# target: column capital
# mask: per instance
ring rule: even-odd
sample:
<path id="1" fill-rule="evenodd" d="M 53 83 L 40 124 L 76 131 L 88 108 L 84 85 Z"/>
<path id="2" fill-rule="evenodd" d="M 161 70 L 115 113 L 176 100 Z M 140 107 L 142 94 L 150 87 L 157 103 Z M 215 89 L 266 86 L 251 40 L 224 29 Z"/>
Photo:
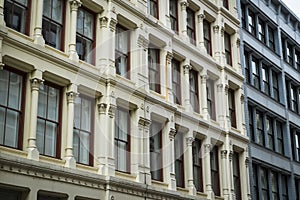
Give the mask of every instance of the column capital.
<path id="1" fill-rule="evenodd" d="M 107 104 L 105 103 L 99 103 L 98 105 L 97 103 L 98 109 L 99 114 L 105 114 L 106 112 Z"/>
<path id="2" fill-rule="evenodd" d="M 139 126 L 142 126 L 149 129 L 150 128 L 151 120 L 141 117 L 140 116 L 138 123 Z"/>
<path id="3" fill-rule="evenodd" d="M 108 22 L 108 18 L 105 16 L 99 18 L 100 24 L 100 28 L 107 28 Z"/>
<path id="4" fill-rule="evenodd" d="M 197 16 L 198 17 L 198 21 L 200 22 L 204 22 L 202 21 L 204 20 L 206 16 L 202 13 Z"/>
<path id="5" fill-rule="evenodd" d="M 186 9 L 189 5 L 189 3 L 185 0 L 184 0 L 180 2 L 181 11 L 186 10 Z"/>
<path id="6" fill-rule="evenodd" d="M 229 156 L 229 160 L 232 161 L 233 156 L 233 152 L 234 151 L 230 150 L 228 156 Z"/>
<path id="7" fill-rule="evenodd" d="M 176 133 L 176 129 L 174 128 L 170 128 L 169 135 L 169 137 L 170 141 L 174 140 Z"/>
<path id="8" fill-rule="evenodd" d="M 36 78 L 32 78 L 31 80 L 30 78 L 31 86 L 31 91 L 39 91 L 40 84 L 41 85 L 42 85 L 44 81 L 43 79 Z"/>
<path id="9" fill-rule="evenodd" d="M 149 44 L 149 40 L 144 37 L 143 35 L 139 35 L 138 38 L 137 42 L 139 47 L 143 48 L 145 51 L 147 49 Z"/>
<path id="10" fill-rule="evenodd" d="M 192 68 L 192 66 L 188 64 L 185 64 L 184 66 L 183 64 L 184 74 L 188 74 L 189 72 Z"/>
<path id="11" fill-rule="evenodd" d="M 66 93 L 67 97 L 67 102 L 68 104 L 73 103 L 74 103 L 75 99 L 75 98 L 80 94 L 74 91 L 69 91 Z"/>
<path id="12" fill-rule="evenodd" d="M 208 76 L 206 75 L 201 75 L 201 82 L 202 84 L 206 84 Z"/>
<path id="13" fill-rule="evenodd" d="M 237 46 L 239 49 L 240 45 L 240 38 L 237 38 L 236 41 Z"/>
<path id="14" fill-rule="evenodd" d="M 210 144 L 204 144 L 204 151 L 205 153 L 209 153 L 211 150 L 212 145 Z"/>
<path id="15" fill-rule="evenodd" d="M 213 25 L 213 29 L 214 33 L 218 33 L 219 29 L 220 29 L 219 25 L 215 25 L 214 27 Z"/>
<path id="16" fill-rule="evenodd" d="M 166 59 L 167 59 L 168 64 L 171 64 L 171 62 L 173 58 L 173 53 L 169 51 L 167 51 Z"/>
<path id="17" fill-rule="evenodd" d="M 225 88 L 225 94 L 228 95 L 229 86 L 230 85 L 226 84 L 224 90 Z"/>
<path id="18" fill-rule="evenodd" d="M 245 159 L 245 165 L 247 169 L 249 166 L 249 158 L 247 156 Z"/>
<path id="19" fill-rule="evenodd" d="M 221 37 L 225 36 L 224 35 L 225 30 L 224 27 L 221 27 L 220 31 L 221 33 Z"/>
<path id="20" fill-rule="evenodd" d="M 194 141 L 194 138 L 192 137 L 186 137 L 186 142 L 187 146 L 191 146 Z"/>
<path id="21" fill-rule="evenodd" d="M 240 99 L 241 103 L 244 104 L 245 98 L 244 94 L 241 94 Z"/>
<path id="22" fill-rule="evenodd" d="M 217 84 L 217 90 L 218 92 L 222 92 L 224 85 L 222 84 Z"/>
<path id="23" fill-rule="evenodd" d="M 108 108 L 108 114 L 110 118 L 113 118 L 115 115 L 115 111 L 117 107 L 116 105 L 110 104 Z"/>
<path id="24" fill-rule="evenodd" d="M 79 0 L 69 0 L 70 5 L 71 7 L 71 11 L 77 11 L 78 9 L 82 4 L 83 3 Z"/>
<path id="25" fill-rule="evenodd" d="M 228 151 L 226 150 L 222 150 L 221 153 L 221 159 L 226 159 Z"/>

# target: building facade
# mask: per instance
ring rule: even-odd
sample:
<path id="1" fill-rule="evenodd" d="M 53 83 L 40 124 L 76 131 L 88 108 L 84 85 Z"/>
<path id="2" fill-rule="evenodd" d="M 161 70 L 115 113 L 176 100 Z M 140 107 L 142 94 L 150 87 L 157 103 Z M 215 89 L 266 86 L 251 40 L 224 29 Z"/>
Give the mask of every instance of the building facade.
<path id="1" fill-rule="evenodd" d="M 244 115 L 244 98 L 242 69 L 240 59 L 240 47 L 238 6 L 234 1 L 220 0 L 106 0 L 0 0 L 0 7 L 0 195 L 1 199 L 39 200 L 68 199 L 110 200 L 129 199 L 250 199 L 248 166 L 248 143 Z"/>
<path id="2" fill-rule="evenodd" d="M 245 112 L 248 135 L 250 139 L 249 152 L 250 179 L 252 199 L 299 199 L 299 177 L 300 173 L 299 156 L 299 128 L 300 123 L 299 108 L 300 92 L 299 94 L 300 56 L 300 38 L 299 19 L 281 1 L 275 0 L 266 1 L 262 0 L 252 0 L 248 1 L 240 0 L 240 6 L 241 10 L 240 14 L 241 18 L 241 52 L 242 60 L 245 76 Z"/>

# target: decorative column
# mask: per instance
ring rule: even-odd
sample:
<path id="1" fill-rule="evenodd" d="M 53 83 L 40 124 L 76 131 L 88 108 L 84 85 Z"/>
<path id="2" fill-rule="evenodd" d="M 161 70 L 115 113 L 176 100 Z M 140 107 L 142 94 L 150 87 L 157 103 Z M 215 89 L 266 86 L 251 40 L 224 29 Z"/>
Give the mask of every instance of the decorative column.
<path id="1" fill-rule="evenodd" d="M 228 96 L 225 96 L 224 87 L 225 86 L 221 83 L 217 85 L 217 98 L 218 96 L 217 107 L 218 113 L 215 113 L 218 115 L 216 116 L 219 122 L 221 127 L 224 128 L 225 128 L 226 114 L 225 109 L 226 111 L 226 104 L 227 100 L 225 98 Z"/>
<path id="2" fill-rule="evenodd" d="M 166 146 L 167 147 L 165 151 L 164 149 L 163 155 L 167 155 L 166 156 L 164 159 L 164 163 L 166 174 L 166 179 L 168 183 L 168 188 L 175 191 L 176 190 L 176 186 L 175 167 L 175 145 L 174 138 L 175 140 L 176 129 L 174 128 L 175 124 L 173 119 L 173 122 L 171 121 L 168 122 L 167 128 L 168 134 L 165 134 L 166 136 L 167 141 Z M 174 116 L 170 117 L 173 118 L 173 117 Z"/>
<path id="3" fill-rule="evenodd" d="M 136 52 L 131 52 L 135 55 L 137 55 L 137 69 L 134 71 L 137 71 L 137 86 L 143 91 L 149 92 L 148 75 L 148 50 L 149 40 L 143 35 L 139 35 L 137 41 L 138 47 Z"/>
<path id="4" fill-rule="evenodd" d="M 197 28 L 198 35 L 197 33 L 198 37 L 196 40 L 200 42 L 198 43 L 201 50 L 206 53 L 207 51 L 207 49 L 205 47 L 204 40 L 204 36 L 203 21 L 205 19 L 205 15 L 202 13 L 198 15 L 198 30 Z"/>
<path id="5" fill-rule="evenodd" d="M 79 61 L 79 57 L 76 50 L 76 37 L 77 19 L 77 13 L 78 9 L 81 5 L 82 4 L 80 0 L 69 0 L 71 13 L 70 30 L 70 35 L 69 52 L 69 58 L 77 62 Z"/>
<path id="6" fill-rule="evenodd" d="M 73 131 L 74 117 L 75 103 L 75 99 L 78 95 L 77 90 L 77 85 L 73 84 L 69 85 L 67 93 L 66 92 L 67 98 L 67 139 L 65 151 L 65 166 L 71 168 L 76 168 L 76 162 L 73 153 Z"/>
<path id="7" fill-rule="evenodd" d="M 205 189 L 205 191 L 207 195 L 207 199 L 211 200 L 214 199 L 214 194 L 212 189 L 211 174 L 211 165 L 210 160 L 211 144 L 206 143 L 205 145 L 204 143 L 204 154 L 202 158 L 203 158 L 204 172 L 205 183 L 204 181 Z M 206 140 L 208 140 L 207 137 Z"/>
<path id="8" fill-rule="evenodd" d="M 43 9 L 43 2 L 45 2 L 41 0 L 37 0 L 36 3 L 35 21 L 34 36 L 34 43 L 39 45 L 43 46 L 45 45 L 45 41 L 42 34 L 42 27 Z"/>
<path id="9" fill-rule="evenodd" d="M 236 41 L 236 54 L 237 68 L 238 73 L 242 74 L 241 58 L 240 55 L 241 57 L 240 52 L 240 38 L 237 38 Z"/>
<path id="10" fill-rule="evenodd" d="M 242 199 L 249 200 L 251 200 L 251 194 L 249 178 L 249 159 L 247 155 L 249 153 L 246 151 L 242 154 L 243 159 L 241 159 L 245 162 L 242 162 L 245 167 L 242 166 L 241 169 L 244 169 L 241 175 L 242 177 L 246 177 L 241 179 L 243 181 L 240 183 L 244 183 L 245 184 L 241 184 L 242 194 Z"/>
<path id="11" fill-rule="evenodd" d="M 173 53 L 168 51 L 166 56 L 167 70 L 167 77 L 166 75 L 167 79 L 167 98 L 170 103 L 174 103 L 173 89 L 172 86 L 172 63 Z"/>
<path id="12" fill-rule="evenodd" d="M 203 115 L 204 119 L 209 120 L 210 118 L 208 111 L 207 98 L 207 79 L 206 70 L 201 76 L 201 102 L 202 112 L 201 114 Z"/>
<path id="13" fill-rule="evenodd" d="M 185 88 L 183 91 L 183 93 L 184 105 L 187 111 L 193 112 L 193 109 L 190 102 L 190 89 L 189 76 L 189 72 L 192 68 L 190 64 L 189 65 L 189 61 L 185 61 L 184 66 L 183 64 L 184 78 L 184 83 L 186 87 Z"/>
<path id="14" fill-rule="evenodd" d="M 189 38 L 187 34 L 187 12 L 186 10 L 188 6 L 188 4 L 187 0 L 180 0 L 179 2 L 180 8 L 180 12 L 182 12 L 178 14 L 179 18 L 179 32 L 183 40 L 188 41 L 189 41 Z"/>
<path id="15" fill-rule="evenodd" d="M 213 26 L 214 38 L 214 42 L 212 43 L 214 47 L 213 46 L 214 52 L 214 56 L 218 63 L 221 63 L 221 49 L 219 45 L 220 45 L 219 31 L 220 27 L 218 25 L 214 25 L 216 26 Z"/>
<path id="16" fill-rule="evenodd" d="M 106 165 L 105 159 L 105 155 L 107 155 L 108 143 L 107 139 L 104 135 L 104 133 L 105 129 L 103 127 L 107 124 L 106 117 L 107 104 L 102 102 L 101 103 L 101 99 L 99 99 L 97 104 L 99 116 L 99 121 L 96 123 L 100 124 L 97 126 L 98 130 L 96 132 L 94 140 L 97 141 L 102 141 L 101 145 L 95 145 L 95 157 L 97 161 L 98 173 L 101 174 L 106 174 L 104 173 L 105 169 L 105 163 Z"/>
<path id="17" fill-rule="evenodd" d="M 219 45 L 221 53 L 221 58 L 220 62 L 221 66 L 223 66 L 227 65 L 227 62 L 225 54 L 225 43 L 224 34 L 225 30 L 223 26 L 220 28 Z M 233 54 L 233 52 L 231 52 L 231 57 Z M 231 38 L 230 41 L 231 43 Z M 233 61 L 232 62 L 233 64 Z"/>
<path id="18" fill-rule="evenodd" d="M 222 150 L 221 153 L 221 168 L 220 181 L 222 181 L 223 193 L 224 198 L 225 200 L 229 200 L 230 198 L 230 191 L 228 183 L 230 180 L 230 170 L 231 170 L 228 165 L 227 161 L 227 157 L 228 151 L 226 150 Z"/>
<path id="19" fill-rule="evenodd" d="M 231 128 L 231 120 L 229 114 L 229 103 L 228 94 L 229 88 L 228 84 L 225 84 L 224 93 L 225 93 L 224 98 L 225 96 L 225 104 L 223 109 L 225 109 L 225 111 L 224 112 L 226 117 L 225 124 L 224 129 L 225 127 L 225 131 L 229 131 Z M 234 98 L 235 101 L 235 94 L 233 98 Z M 236 123 L 237 125 L 237 122 Z"/>
<path id="20" fill-rule="evenodd" d="M 33 120 L 30 120 L 30 126 L 28 142 L 28 153 L 27 158 L 35 160 L 39 160 L 39 153 L 37 149 L 36 142 L 36 136 L 37 122 L 38 102 L 39 88 L 42 83 L 43 85 L 42 72 L 40 71 L 36 70 L 32 72 L 30 81 L 31 83 L 31 101 L 30 118 Z"/>
<path id="21" fill-rule="evenodd" d="M 194 185 L 193 170 L 193 157 L 192 146 L 194 139 L 192 136 L 188 136 L 186 139 L 186 154 L 185 154 L 187 158 L 185 163 L 188 164 L 184 167 L 186 167 L 187 183 L 188 183 L 187 186 L 189 190 L 189 194 L 192 195 L 196 195 L 196 189 Z"/>

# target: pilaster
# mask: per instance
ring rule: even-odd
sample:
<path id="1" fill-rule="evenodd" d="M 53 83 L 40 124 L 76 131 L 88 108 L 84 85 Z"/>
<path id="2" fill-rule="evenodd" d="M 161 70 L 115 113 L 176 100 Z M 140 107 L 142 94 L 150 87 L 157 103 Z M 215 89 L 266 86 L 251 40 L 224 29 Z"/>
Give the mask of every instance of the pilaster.
<path id="1" fill-rule="evenodd" d="M 190 102 L 190 91 L 189 93 L 190 88 L 189 75 L 190 71 L 192 68 L 193 67 L 189 64 L 189 60 L 188 62 L 187 59 L 183 65 L 184 79 L 184 84 L 186 85 L 186 89 L 183 90 L 183 95 L 184 105 L 187 111 L 193 112 L 193 109 Z"/>
<path id="2" fill-rule="evenodd" d="M 207 97 L 207 76 L 206 72 L 203 72 L 201 75 L 201 102 L 202 112 L 201 114 L 203 115 L 204 119 L 209 120 L 210 118 L 210 116 L 208 112 Z"/>
<path id="3" fill-rule="evenodd" d="M 170 103 L 173 103 L 174 101 L 173 91 L 172 84 L 172 63 L 173 53 L 169 51 L 168 51 L 166 56 L 167 70 L 167 98 Z"/>
<path id="4" fill-rule="evenodd" d="M 214 56 L 218 63 L 221 63 L 221 52 L 220 43 L 219 32 L 220 28 L 219 25 L 215 25 L 214 27 L 213 25 L 214 41 L 216 42 L 213 42 L 214 48 L 213 46 L 214 52 Z"/>
<path id="5" fill-rule="evenodd" d="M 137 49 L 134 53 L 135 56 L 136 54 L 138 59 L 136 65 L 137 69 L 135 70 L 137 73 L 137 85 L 139 89 L 148 93 L 149 92 L 148 75 L 148 49 L 149 41 L 147 37 L 143 32 L 143 30 L 141 30 L 142 33 L 137 36 Z"/>
<path id="6" fill-rule="evenodd" d="M 180 6 L 178 15 L 179 17 L 179 34 L 183 40 L 188 42 L 189 40 L 189 38 L 187 34 L 187 10 L 186 10 L 188 6 L 188 4 L 187 0 L 180 0 L 179 3 Z"/>
<path id="7" fill-rule="evenodd" d="M 228 163 L 228 154 L 229 154 L 228 150 L 221 150 L 221 168 L 220 179 L 222 182 L 223 191 L 223 195 L 225 200 L 229 200 L 230 198 L 230 189 L 228 183 L 230 180 L 230 169 Z"/>
<path id="8" fill-rule="evenodd" d="M 211 200 L 214 199 L 214 193 L 212 189 L 211 174 L 211 170 L 210 155 L 211 149 L 212 147 L 210 143 L 208 143 L 209 138 L 206 138 L 204 142 L 204 154 L 203 156 L 204 172 L 205 183 L 204 181 L 205 189 L 205 191 L 207 195 L 207 199 Z"/>
<path id="9" fill-rule="evenodd" d="M 0 24 L 1 26 L 5 26 L 6 24 L 4 18 L 4 1 L 6 0 L 0 0 Z"/>
<path id="10" fill-rule="evenodd" d="M 164 129 L 165 130 L 163 134 L 165 138 L 165 142 L 166 141 L 164 146 L 166 147 L 163 151 L 163 155 L 166 155 L 163 162 L 163 166 L 165 166 L 165 180 L 166 180 L 168 184 L 168 188 L 175 191 L 176 189 L 175 167 L 175 143 L 174 141 L 176 132 L 174 120 L 170 119 L 169 119 Z M 170 117 L 173 118 L 173 117 L 174 116 Z"/>
<path id="11" fill-rule="evenodd" d="M 187 164 L 186 169 L 187 181 L 187 185 L 189 192 L 190 195 L 196 195 L 196 189 L 194 185 L 193 168 L 193 158 L 192 145 L 194 141 L 194 138 L 192 136 L 188 136 L 187 138 L 186 136 L 186 148 Z"/>
<path id="12" fill-rule="evenodd" d="M 34 35 L 34 43 L 39 45 L 43 46 L 45 45 L 45 41 L 42 35 L 42 27 L 43 9 L 43 2 L 45 1 L 38 0 L 33 2 L 37 3 L 36 4 L 35 20 Z"/>
<path id="13" fill-rule="evenodd" d="M 205 19 L 205 15 L 203 13 L 199 13 L 201 14 L 197 15 L 198 23 L 198 30 L 197 28 L 198 35 L 197 33 L 198 38 L 195 40 L 200 42 L 198 44 L 201 50 L 202 51 L 206 53 L 207 51 L 205 47 L 204 40 L 204 36 L 203 21 Z"/>

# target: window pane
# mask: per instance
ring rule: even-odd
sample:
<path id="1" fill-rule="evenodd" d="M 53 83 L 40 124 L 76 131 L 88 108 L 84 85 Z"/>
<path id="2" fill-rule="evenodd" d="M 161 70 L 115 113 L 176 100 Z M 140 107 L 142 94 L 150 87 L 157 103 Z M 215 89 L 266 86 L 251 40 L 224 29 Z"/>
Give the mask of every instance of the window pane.
<path id="1" fill-rule="evenodd" d="M 77 29 L 76 31 L 81 34 L 84 34 L 84 11 L 82 9 L 78 9 L 77 18 Z"/>
<path id="2" fill-rule="evenodd" d="M 7 110 L 6 122 L 5 139 L 5 145 L 13 147 L 17 147 L 18 141 L 18 136 L 19 118 L 19 113 L 15 112 L 16 111 Z"/>
<path id="3" fill-rule="evenodd" d="M 63 1 L 61 0 L 53 0 L 52 15 L 53 20 L 55 20 L 57 22 L 62 23 L 62 13 Z"/>
<path id="4" fill-rule="evenodd" d="M 118 155 L 118 170 L 126 172 L 127 170 L 127 144 L 123 142 L 119 142 L 118 145 L 118 151 L 117 149 Z"/>
<path id="5" fill-rule="evenodd" d="M 48 119 L 55 121 L 58 121 L 59 103 L 59 90 L 55 88 L 51 87 L 49 87 L 48 100 Z"/>
<path id="6" fill-rule="evenodd" d="M 21 99 L 22 83 L 22 78 L 21 76 L 14 73 L 10 73 L 10 78 L 9 99 L 8 106 L 15 109 L 20 110 L 21 103 Z"/>
<path id="7" fill-rule="evenodd" d="M 89 164 L 89 157 L 90 141 L 90 135 L 87 133 L 82 131 L 80 137 L 80 162 L 85 164 Z"/>
<path id="8" fill-rule="evenodd" d="M 49 122 L 47 122 L 46 125 L 46 130 L 45 147 L 45 154 L 54 157 L 56 154 L 56 146 L 57 128 L 56 124 Z"/>
<path id="9" fill-rule="evenodd" d="M 87 12 L 85 12 L 84 27 L 84 35 L 89 38 L 92 39 L 93 37 L 93 30 L 94 26 L 93 28 L 94 20 L 93 15 Z"/>
<path id="10" fill-rule="evenodd" d="M 10 73 L 8 71 L 4 70 L 0 70 L 0 105 L 2 105 L 7 106 L 8 96 L 8 89 L 9 79 L 9 75 Z"/>
<path id="11" fill-rule="evenodd" d="M 45 118 L 46 118 L 47 108 L 47 87 L 48 89 L 47 85 L 45 85 L 41 84 L 39 88 L 38 105 L 38 116 Z"/>
<path id="12" fill-rule="evenodd" d="M 73 151 L 74 157 L 77 162 L 79 162 L 79 131 L 77 130 L 73 130 Z"/>
<path id="13" fill-rule="evenodd" d="M 44 146 L 45 140 L 44 142 L 45 130 L 45 121 L 40 119 L 37 119 L 37 128 L 36 139 L 36 143 L 38 150 L 41 154 L 42 154 L 46 153 L 44 151 L 45 144 Z"/>
<path id="14" fill-rule="evenodd" d="M 43 15 L 48 17 L 51 18 L 51 14 L 52 0 L 43 0 Z"/>
<path id="15" fill-rule="evenodd" d="M 5 119 L 5 109 L 1 107 L 0 108 L 0 144 L 4 144 L 4 134 L 5 128 L 4 130 L 5 126 L 4 127 Z"/>

